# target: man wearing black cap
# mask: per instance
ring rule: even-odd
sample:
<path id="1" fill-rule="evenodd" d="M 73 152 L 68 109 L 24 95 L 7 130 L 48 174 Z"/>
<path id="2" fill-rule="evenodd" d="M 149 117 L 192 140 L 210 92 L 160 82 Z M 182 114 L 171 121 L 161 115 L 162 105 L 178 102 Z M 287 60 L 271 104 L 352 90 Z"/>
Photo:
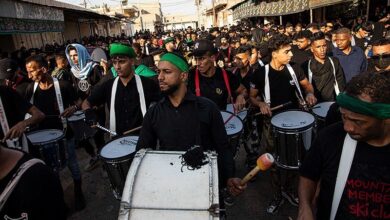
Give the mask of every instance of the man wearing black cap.
<path id="1" fill-rule="evenodd" d="M 18 73 L 17 72 L 19 68 L 16 62 L 11 59 L 7 58 L 5 58 L 0 60 L 0 85 L 4 85 L 11 88 L 16 91 L 21 95 L 23 95 L 29 82 L 29 80 L 24 76 Z"/>
<path id="2" fill-rule="evenodd" d="M 200 40 L 195 43 L 193 54 L 195 56 L 196 64 L 196 68 L 190 71 L 188 86 L 190 90 L 198 96 L 203 96 L 208 98 L 215 102 L 221 110 L 226 108 L 227 103 L 235 99 L 234 105 L 237 109 L 241 109 L 245 106 L 247 95 L 247 91 L 244 86 L 240 83 L 238 78 L 228 71 L 215 66 L 217 55 L 217 51 L 210 40 Z"/>
<path id="3" fill-rule="evenodd" d="M 107 104 L 109 106 L 110 112 L 109 119 L 110 129 L 118 134 L 121 134 L 126 131 L 140 126 L 147 109 L 152 101 L 157 101 L 159 97 L 158 92 L 159 90 L 156 84 L 151 80 L 141 76 L 135 75 L 134 68 L 135 57 L 136 55 L 132 47 L 121 44 L 115 43 L 110 45 L 110 55 L 114 68 L 118 75 L 118 77 L 108 80 L 95 89 L 89 97 L 83 102 L 82 107 L 85 111 L 87 123 L 93 124 L 96 123 L 96 117 L 91 107 Z"/>

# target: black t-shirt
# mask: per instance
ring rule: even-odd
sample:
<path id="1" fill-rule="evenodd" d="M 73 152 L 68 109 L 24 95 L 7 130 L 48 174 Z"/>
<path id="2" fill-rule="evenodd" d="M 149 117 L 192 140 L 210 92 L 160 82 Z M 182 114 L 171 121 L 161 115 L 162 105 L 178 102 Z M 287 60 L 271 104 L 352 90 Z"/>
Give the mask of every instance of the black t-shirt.
<path id="1" fill-rule="evenodd" d="M 333 71 L 334 71 L 332 65 L 327 57 L 325 60 L 324 64 L 320 63 L 315 58 L 311 58 L 310 68 L 312 72 L 312 83 L 314 90 L 314 94 L 318 101 L 318 102 L 331 101 L 335 101 L 336 94 L 334 89 L 335 77 Z M 337 58 L 333 57 L 332 56 L 332 60 L 335 68 L 335 72 L 336 78 L 340 92 L 344 91 L 345 85 L 344 73 L 340 63 Z M 308 60 L 302 64 L 302 68 L 308 78 Z"/>
<path id="2" fill-rule="evenodd" d="M 288 67 L 284 67 L 281 71 L 274 70 L 270 64 L 269 67 L 269 82 L 270 90 L 271 108 L 291 101 L 294 104 L 289 106 L 292 108 L 297 108 L 299 103 L 297 97 L 295 93 L 297 89 L 287 68 Z M 251 80 L 250 87 L 258 90 L 260 98 L 264 92 L 265 78 L 265 67 L 260 67 L 258 74 L 254 74 Z M 305 79 L 305 76 L 302 69 L 295 65 L 292 67 L 296 75 L 299 82 Z M 303 89 L 300 90 L 304 93 Z"/>
<path id="3" fill-rule="evenodd" d="M 301 50 L 296 46 L 294 45 L 292 48 L 293 57 L 292 58 L 291 63 L 298 64 L 296 65 L 301 65 L 306 61 L 312 56 L 312 52 L 309 50 Z"/>
<path id="4" fill-rule="evenodd" d="M 390 192 L 389 188 L 390 184 L 390 145 L 379 147 L 375 147 L 363 142 L 358 142 L 351 168 L 335 219 L 388 219 L 390 207 Z M 321 180 L 321 186 L 318 203 L 317 219 L 329 219 L 338 168 L 344 141 L 346 134 L 343 128 L 343 124 L 340 122 L 325 128 L 314 142 L 311 148 L 305 158 L 300 170 L 300 175 L 315 181 Z"/>
<path id="5" fill-rule="evenodd" d="M 62 130 L 63 128 L 61 120 L 59 117 L 60 113 L 58 106 L 54 84 L 49 89 L 43 90 L 38 86 L 34 94 L 33 104 L 47 116 L 38 126 L 39 130 L 46 129 L 58 129 Z M 59 83 L 64 109 L 74 104 L 76 100 L 76 96 L 75 91 L 71 84 L 66 81 L 59 81 Z M 31 83 L 28 87 L 25 96 L 27 100 L 31 100 L 31 97 L 33 93 L 34 83 Z"/>
<path id="6" fill-rule="evenodd" d="M 95 85 L 100 81 L 103 76 L 103 72 L 104 72 L 101 66 L 97 64 L 95 65 L 94 65 L 91 71 L 88 75 L 86 79 L 86 80 L 88 83 L 88 85 L 83 84 L 87 89 L 86 91 L 82 91 L 80 88 L 81 80 L 77 78 L 72 74 L 73 84 L 74 87 L 76 91 L 77 98 L 81 98 L 83 100 L 87 98 L 91 93 Z"/>
<path id="7" fill-rule="evenodd" d="M 199 78 L 200 92 L 201 96 L 205 97 L 213 101 L 221 110 L 225 110 L 228 102 L 228 93 L 222 72 L 222 68 L 216 67 L 215 73 L 212 77 L 208 77 L 204 76 L 199 72 Z M 229 71 L 226 71 L 228 78 L 231 91 L 233 98 L 235 95 L 235 91 L 239 88 L 240 84 L 239 79 Z M 190 70 L 188 85 L 188 89 L 194 94 L 196 94 L 195 89 L 196 91 L 195 84 L 195 78 L 196 68 Z"/>
<path id="8" fill-rule="evenodd" d="M 367 43 L 368 43 L 365 38 L 359 38 L 355 36 L 354 35 L 355 42 L 355 46 L 361 47 L 360 48 L 364 51 L 365 51 Z"/>
<path id="9" fill-rule="evenodd" d="M 21 96 L 13 90 L 4 86 L 0 86 L 0 95 L 4 109 L 7 120 L 9 127 L 10 128 L 11 128 L 20 121 L 24 120 L 24 116 L 32 106 L 29 102 L 28 102 Z M 0 139 L 3 139 L 4 135 L 1 125 L 0 127 Z"/>
<path id="10" fill-rule="evenodd" d="M 135 77 L 133 77 L 128 83 L 125 87 L 119 78 L 115 99 L 116 132 L 120 134 L 130 129 L 137 127 L 141 125 L 143 120 L 139 98 L 139 94 L 137 89 Z M 87 98 L 88 101 L 91 105 L 96 106 L 107 104 L 108 108 L 110 108 L 112 88 L 115 79 L 111 79 L 94 88 L 92 92 L 91 96 Z M 151 103 L 159 100 L 159 89 L 157 85 L 153 80 L 140 76 L 142 83 L 145 96 L 146 105 L 147 109 Z"/>
<path id="11" fill-rule="evenodd" d="M 21 178 L 8 199 L 0 213 L 0 219 L 17 219 L 40 220 L 62 220 L 66 219 L 66 208 L 61 183 L 50 168 L 43 164 L 35 164 L 26 171 Z M 2 179 L 0 179 L 0 192 L 3 192 L 6 186 L 19 167 L 28 160 L 32 158 L 32 157 L 26 154 L 18 161 L 16 166 Z"/>
<path id="12" fill-rule="evenodd" d="M 252 66 L 251 66 L 248 71 L 248 73 L 244 76 L 241 75 L 241 73 L 240 69 L 237 68 L 235 72 L 232 74 L 236 75 L 239 80 L 239 81 L 249 92 L 250 86 L 250 82 L 254 74 L 259 74 L 259 69 Z"/>

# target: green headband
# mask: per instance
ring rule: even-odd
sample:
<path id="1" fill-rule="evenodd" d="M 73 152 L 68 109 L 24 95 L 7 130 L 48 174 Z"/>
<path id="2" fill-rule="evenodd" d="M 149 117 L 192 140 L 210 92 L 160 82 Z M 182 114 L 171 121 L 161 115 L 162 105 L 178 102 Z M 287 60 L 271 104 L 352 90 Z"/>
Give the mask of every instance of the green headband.
<path id="1" fill-rule="evenodd" d="M 357 113 L 374 117 L 380 119 L 386 119 L 390 118 L 390 104 L 382 103 L 372 103 L 363 101 L 357 98 L 352 97 L 344 93 L 340 93 L 337 97 L 337 103 L 342 107 Z"/>
<path id="2" fill-rule="evenodd" d="M 117 43 L 114 43 L 110 45 L 110 56 L 112 57 L 116 55 L 124 55 L 129 57 L 132 58 L 136 57 L 136 56 L 135 52 L 133 48 L 129 46 Z"/>
<path id="3" fill-rule="evenodd" d="M 160 59 L 160 63 L 161 61 L 165 61 L 169 62 L 175 66 L 181 71 L 184 72 L 188 72 L 189 68 L 187 63 L 183 59 L 176 55 L 172 53 L 165 53 Z"/>
<path id="4" fill-rule="evenodd" d="M 135 69 L 135 73 L 138 75 L 146 77 L 152 77 L 158 75 L 155 72 L 146 66 L 142 64 L 140 65 Z"/>

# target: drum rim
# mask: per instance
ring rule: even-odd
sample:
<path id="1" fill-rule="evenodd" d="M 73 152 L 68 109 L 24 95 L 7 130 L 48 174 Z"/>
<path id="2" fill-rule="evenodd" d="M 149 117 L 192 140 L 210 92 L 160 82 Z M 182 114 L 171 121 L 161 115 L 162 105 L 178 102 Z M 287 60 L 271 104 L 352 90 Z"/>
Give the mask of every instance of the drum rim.
<path id="1" fill-rule="evenodd" d="M 316 123 L 316 119 L 315 115 L 314 115 L 310 112 L 303 111 L 298 109 L 288 109 L 290 110 L 286 110 L 282 111 L 275 115 L 270 119 L 270 123 L 274 129 L 278 131 L 282 131 L 291 132 L 296 131 L 301 132 L 299 131 L 304 131 L 308 130 L 308 128 L 314 127 L 315 123 Z M 314 120 L 313 121 L 313 122 L 303 127 L 290 129 L 277 127 L 273 124 L 272 123 L 272 118 L 278 115 L 290 111 L 297 111 L 306 113 L 312 116 Z"/>
<path id="2" fill-rule="evenodd" d="M 65 134 L 63 130 L 57 129 L 41 129 L 43 130 L 38 130 L 27 133 L 26 134 L 27 139 L 30 141 L 33 146 L 38 146 L 45 145 L 50 143 L 57 142 L 60 140 L 62 140 L 65 136 Z M 38 133 L 44 131 L 59 131 L 63 134 L 61 136 L 57 138 L 50 141 L 41 142 L 37 142 L 35 143 L 31 141 L 28 137 L 28 135 L 29 135 L 33 134 Z"/>
<path id="3" fill-rule="evenodd" d="M 312 109 L 311 111 L 313 115 L 317 118 L 321 119 L 325 119 L 326 118 L 326 114 L 325 117 L 322 116 L 315 113 L 315 110 L 317 109 Z M 329 113 L 330 106 L 334 104 L 336 102 L 334 101 L 324 101 L 326 102 L 321 102 L 315 105 L 314 107 L 318 106 L 323 103 L 331 103 L 329 106 L 328 111 Z"/>
<path id="4" fill-rule="evenodd" d="M 130 158 L 131 160 L 131 157 L 133 154 L 134 156 L 137 151 L 136 147 L 134 152 L 127 155 L 115 158 L 107 158 L 101 155 L 101 152 L 105 146 L 106 146 L 112 142 L 118 139 L 126 137 L 138 137 L 139 139 L 139 136 L 133 135 L 129 135 L 127 136 L 121 136 L 113 139 L 109 141 L 99 150 L 98 154 L 99 158 L 100 158 L 105 161 L 116 162 L 120 162 Z"/>

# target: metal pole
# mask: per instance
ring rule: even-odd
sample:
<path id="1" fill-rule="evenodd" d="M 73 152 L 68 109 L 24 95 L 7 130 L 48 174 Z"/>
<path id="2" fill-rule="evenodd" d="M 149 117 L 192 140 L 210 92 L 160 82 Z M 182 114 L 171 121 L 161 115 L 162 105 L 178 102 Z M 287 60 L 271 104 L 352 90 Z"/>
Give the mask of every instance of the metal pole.
<path id="1" fill-rule="evenodd" d="M 280 14 L 279 19 L 280 25 L 284 24 L 283 23 L 282 16 Z"/>
<path id="2" fill-rule="evenodd" d="M 370 4 L 370 0 L 367 0 L 366 16 L 366 20 L 369 20 L 369 16 Z"/>
<path id="3" fill-rule="evenodd" d="M 313 9 L 310 9 L 310 23 L 314 22 L 313 21 Z"/>
<path id="4" fill-rule="evenodd" d="M 216 19 L 215 4 L 215 0 L 212 0 L 213 15 L 213 27 L 214 27 L 218 26 L 216 24 Z"/>

